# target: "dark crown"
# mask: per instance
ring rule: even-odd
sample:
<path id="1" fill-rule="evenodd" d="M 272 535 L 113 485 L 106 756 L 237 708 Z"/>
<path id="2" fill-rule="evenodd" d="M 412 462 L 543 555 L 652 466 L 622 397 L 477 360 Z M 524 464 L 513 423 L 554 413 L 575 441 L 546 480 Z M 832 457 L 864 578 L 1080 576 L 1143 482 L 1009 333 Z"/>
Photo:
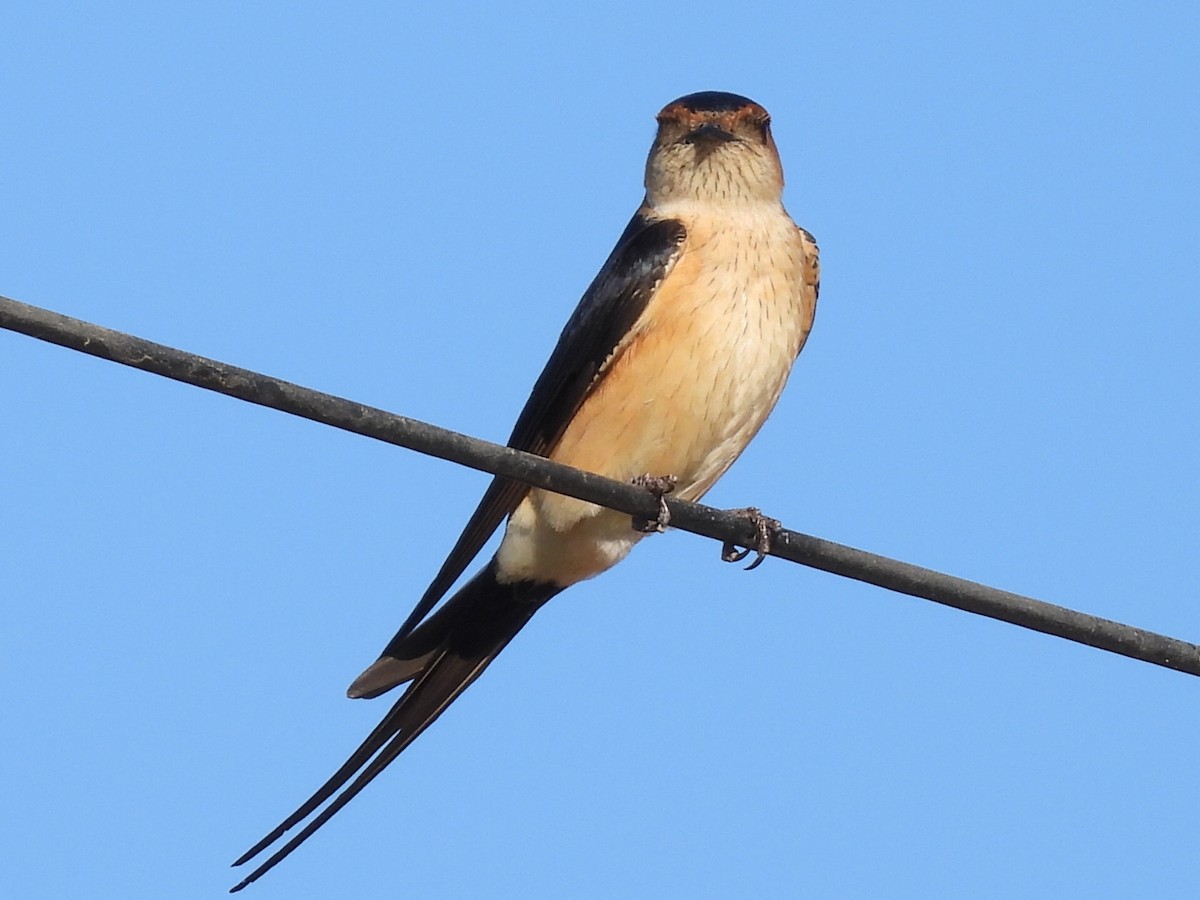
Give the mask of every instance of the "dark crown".
<path id="1" fill-rule="evenodd" d="M 728 92 L 712 91 L 704 91 L 686 95 L 672 102 L 668 107 L 680 105 L 692 113 L 709 112 L 716 113 L 736 111 L 750 105 L 758 105 L 746 97 Z"/>

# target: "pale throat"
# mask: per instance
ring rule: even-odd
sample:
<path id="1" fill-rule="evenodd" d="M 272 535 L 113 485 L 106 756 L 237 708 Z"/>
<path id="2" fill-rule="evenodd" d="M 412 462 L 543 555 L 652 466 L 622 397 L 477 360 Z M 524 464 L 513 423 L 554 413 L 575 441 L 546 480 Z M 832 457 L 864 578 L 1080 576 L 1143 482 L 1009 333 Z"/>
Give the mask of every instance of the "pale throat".
<path id="1" fill-rule="evenodd" d="M 720 177 L 716 174 L 704 176 L 693 173 L 685 176 L 654 182 L 647 178 L 646 203 L 663 217 L 671 217 L 676 209 L 691 212 L 705 210 L 710 214 L 715 211 L 727 216 L 752 215 L 778 211 L 782 202 L 782 190 L 780 185 L 747 182 L 741 178 Z"/>

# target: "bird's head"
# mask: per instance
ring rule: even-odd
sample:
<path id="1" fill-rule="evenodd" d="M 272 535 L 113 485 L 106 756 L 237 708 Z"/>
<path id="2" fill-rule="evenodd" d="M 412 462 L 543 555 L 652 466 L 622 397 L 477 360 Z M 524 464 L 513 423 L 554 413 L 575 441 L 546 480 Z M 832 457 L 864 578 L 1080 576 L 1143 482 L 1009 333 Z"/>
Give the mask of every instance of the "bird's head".
<path id="1" fill-rule="evenodd" d="M 646 172 L 647 201 L 654 207 L 673 201 L 693 200 L 734 205 L 753 204 L 780 200 L 783 178 L 779 156 L 770 132 L 770 116 L 764 108 L 748 98 L 730 93 L 711 91 L 689 94 L 668 104 L 657 116 L 658 131 L 650 152 Z"/>

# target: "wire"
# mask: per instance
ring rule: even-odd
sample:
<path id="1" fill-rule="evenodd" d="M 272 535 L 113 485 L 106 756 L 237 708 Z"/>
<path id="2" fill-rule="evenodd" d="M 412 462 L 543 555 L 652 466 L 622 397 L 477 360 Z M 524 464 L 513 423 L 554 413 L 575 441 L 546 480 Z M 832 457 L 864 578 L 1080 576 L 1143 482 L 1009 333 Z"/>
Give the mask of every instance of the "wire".
<path id="1" fill-rule="evenodd" d="M 657 519 L 660 501 L 644 488 L 614 481 L 529 454 L 126 334 L 0 296 L 0 327 L 85 353 L 480 470 L 612 508 L 644 520 Z M 1200 675 L 1200 647 L 1195 644 L 1001 590 L 783 528 L 771 532 L 769 555 L 1189 674 Z M 755 523 L 742 514 L 667 498 L 671 526 L 737 546 L 754 548 L 759 540 Z"/>

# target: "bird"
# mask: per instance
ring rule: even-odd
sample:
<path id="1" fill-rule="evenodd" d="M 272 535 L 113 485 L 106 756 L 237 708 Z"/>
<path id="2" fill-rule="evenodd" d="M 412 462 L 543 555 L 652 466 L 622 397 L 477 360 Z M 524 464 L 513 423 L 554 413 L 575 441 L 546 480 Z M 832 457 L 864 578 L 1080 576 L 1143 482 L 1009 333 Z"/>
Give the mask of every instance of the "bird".
<path id="1" fill-rule="evenodd" d="M 772 412 L 812 327 L 819 289 L 819 250 L 811 234 L 794 223 L 782 204 L 783 172 L 766 109 L 743 95 L 704 90 L 681 97 L 662 107 L 645 169 L 644 199 L 568 320 L 513 429 L 507 445 L 610 478 L 643 484 L 661 498 L 666 491 L 683 500 L 699 500 L 739 456 Z M 568 587 L 602 573 L 622 560 L 646 534 L 664 528 L 666 516 L 646 523 L 601 506 L 497 477 L 492 481 L 431 584 L 379 657 L 348 688 L 350 698 L 373 698 L 407 684 L 401 696 L 348 760 L 299 808 L 234 863 L 237 867 L 260 855 L 330 800 L 299 832 L 231 890 L 240 891 L 284 859 L 378 775 L 468 688 L 544 604 Z M 438 606 L 507 516 L 507 525 L 495 555 L 449 599 Z"/>

